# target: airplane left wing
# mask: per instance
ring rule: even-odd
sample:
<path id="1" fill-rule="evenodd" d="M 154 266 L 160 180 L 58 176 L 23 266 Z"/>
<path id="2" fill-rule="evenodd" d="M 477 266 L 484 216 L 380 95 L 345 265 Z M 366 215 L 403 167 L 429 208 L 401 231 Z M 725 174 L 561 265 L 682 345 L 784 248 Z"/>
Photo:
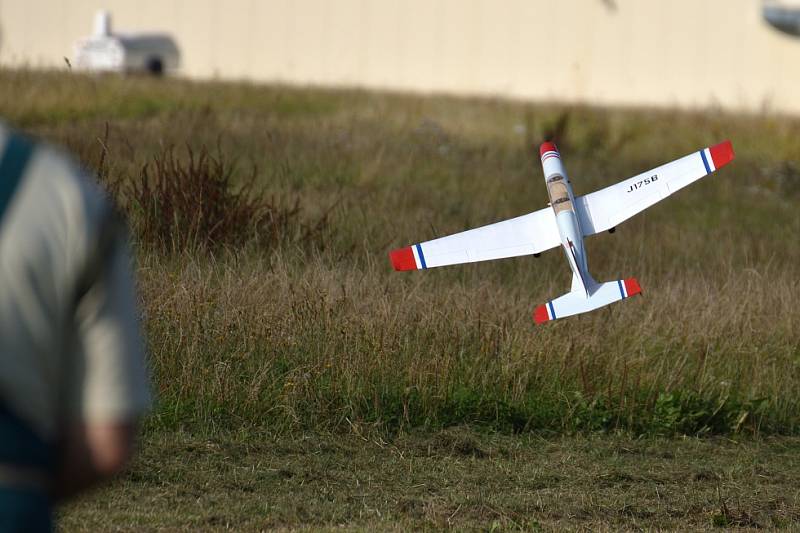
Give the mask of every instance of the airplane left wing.
<path id="1" fill-rule="evenodd" d="M 582 231 L 585 237 L 608 230 L 693 182 L 719 169 L 734 158 L 734 152 L 730 141 L 725 141 L 714 146 L 705 148 L 694 153 L 595 192 L 576 198 L 576 206 Z"/>
<path id="2" fill-rule="evenodd" d="M 395 270 L 412 270 L 534 254 L 556 247 L 561 243 L 553 209 L 548 207 L 529 214 L 399 249 L 390 252 L 390 257 Z"/>

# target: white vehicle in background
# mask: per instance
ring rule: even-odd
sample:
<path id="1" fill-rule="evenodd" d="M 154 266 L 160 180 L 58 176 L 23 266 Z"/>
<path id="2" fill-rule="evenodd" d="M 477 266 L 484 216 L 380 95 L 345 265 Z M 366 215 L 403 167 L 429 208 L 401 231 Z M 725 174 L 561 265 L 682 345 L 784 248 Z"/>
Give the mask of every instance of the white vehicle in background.
<path id="1" fill-rule="evenodd" d="M 559 152 L 552 142 L 544 142 L 540 148 L 540 155 L 551 206 L 522 216 L 395 250 L 389 253 L 395 270 L 417 270 L 449 265 L 527 255 L 538 256 L 541 252 L 561 246 L 573 274 L 571 291 L 537 307 L 532 315 L 537 324 L 594 310 L 640 293 L 641 287 L 635 277 L 606 282 L 596 282 L 589 272 L 583 238 L 606 231 L 613 233 L 617 225 L 690 184 L 719 169 L 734 159 L 731 141 L 724 141 L 605 188 L 583 196 L 575 197 Z"/>
<path id="2" fill-rule="evenodd" d="M 762 13 L 764 20 L 777 29 L 787 34 L 795 36 L 800 35 L 800 0 L 764 0 L 762 6 Z"/>
<path id="3" fill-rule="evenodd" d="M 174 40 L 170 35 L 163 33 L 113 33 L 111 25 L 111 15 L 106 11 L 100 11 L 95 16 L 93 35 L 80 40 L 75 44 L 74 65 L 77 69 L 100 72 L 147 73 L 157 76 L 177 70 L 180 62 L 180 53 Z"/>

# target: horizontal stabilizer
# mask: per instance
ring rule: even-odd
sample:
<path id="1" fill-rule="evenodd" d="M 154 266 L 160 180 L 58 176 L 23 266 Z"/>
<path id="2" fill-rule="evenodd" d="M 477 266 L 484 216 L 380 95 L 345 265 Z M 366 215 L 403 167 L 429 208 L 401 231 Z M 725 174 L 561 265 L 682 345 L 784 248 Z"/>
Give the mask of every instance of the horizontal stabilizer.
<path id="1" fill-rule="evenodd" d="M 534 321 L 538 324 L 564 317 L 588 312 L 640 293 L 641 289 L 635 277 L 626 279 L 603 283 L 594 287 L 588 298 L 583 290 L 573 291 L 537 307 L 533 315 Z"/>

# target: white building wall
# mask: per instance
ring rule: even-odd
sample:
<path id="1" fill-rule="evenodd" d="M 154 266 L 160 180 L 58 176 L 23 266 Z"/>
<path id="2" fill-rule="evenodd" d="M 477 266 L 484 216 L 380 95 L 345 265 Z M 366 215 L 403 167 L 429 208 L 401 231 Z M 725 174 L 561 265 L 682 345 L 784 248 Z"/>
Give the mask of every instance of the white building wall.
<path id="1" fill-rule="evenodd" d="M 62 68 L 76 40 L 91 33 L 93 16 L 99 8 L 112 12 L 114 31 L 165 31 L 173 34 L 182 52 L 182 75 L 193 77 L 432 91 L 609 104 L 700 107 L 710 105 L 738 109 L 800 113 L 800 39 L 780 34 L 762 20 L 759 0 L 337 0 L 0 0 L 0 65 Z"/>

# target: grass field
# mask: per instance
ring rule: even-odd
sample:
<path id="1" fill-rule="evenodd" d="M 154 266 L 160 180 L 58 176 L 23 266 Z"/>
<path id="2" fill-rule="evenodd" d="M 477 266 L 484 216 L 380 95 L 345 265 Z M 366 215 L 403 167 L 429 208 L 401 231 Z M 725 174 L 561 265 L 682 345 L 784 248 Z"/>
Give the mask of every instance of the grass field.
<path id="1" fill-rule="evenodd" d="M 339 530 L 393 530 L 400 531 L 442 529 L 495 531 L 634 530 L 708 530 L 718 528 L 797 528 L 800 523 L 800 461 L 800 440 L 786 437 L 740 442 L 724 439 L 639 439 L 610 435 L 571 436 L 544 439 L 533 435 L 489 435 L 458 427 L 433 432 L 405 434 L 389 441 L 349 435 L 303 434 L 290 437 L 200 438 L 182 434 L 148 436 L 132 471 L 111 488 L 83 499 L 70 506 L 60 522 L 66 530 L 157 529 L 257 530 L 274 529 Z"/>
<path id="2" fill-rule="evenodd" d="M 745 471 L 753 453 L 794 447 L 799 426 L 800 327 L 800 215 L 800 121 L 782 117 L 528 104 L 490 100 L 122 78 L 90 79 L 74 75 L 0 71 L 0 117 L 41 137 L 70 147 L 109 186 L 133 228 L 144 322 L 159 403 L 146 425 L 143 456 L 128 479 L 68 511 L 65 522 L 76 526 L 106 501 L 127 501 L 117 519 L 126 524 L 224 526 L 200 521 L 189 507 L 173 506 L 173 514 L 138 516 L 136 501 L 153 502 L 164 474 L 174 481 L 204 463 L 223 470 L 224 458 L 204 443 L 242 451 L 262 441 L 285 447 L 300 441 L 295 468 L 316 468 L 311 450 L 319 443 L 338 464 L 358 469 L 399 468 L 395 455 L 459 427 L 483 449 L 521 448 L 516 460 L 494 451 L 474 466 L 490 479 L 552 464 L 533 461 L 542 448 L 592 465 L 594 449 L 610 450 L 626 439 L 680 455 L 684 462 L 660 464 L 665 472 L 695 469 L 690 450 L 704 450 L 710 462 L 732 449 L 730 471 L 717 462 L 714 472 Z M 645 295 L 587 315 L 535 328 L 530 315 L 535 306 L 569 289 L 570 273 L 560 253 L 413 273 L 393 273 L 386 253 L 393 248 L 542 208 L 547 202 L 536 147 L 544 138 L 557 141 L 577 195 L 586 193 L 728 137 L 738 154 L 731 165 L 622 225 L 616 233 L 587 240 L 590 268 L 598 281 L 637 276 Z M 744 499 L 744 514 L 791 524 L 797 518 L 796 466 L 776 451 L 768 471 L 788 471 L 777 485 L 783 504 L 746 496 L 753 478 L 732 476 L 726 488 L 710 479 L 695 493 L 687 493 L 677 475 L 675 501 L 653 511 L 649 526 L 700 527 L 729 517 L 710 495 L 716 487 Z M 356 518 L 354 503 L 339 517 L 332 507 L 296 513 L 278 498 L 268 525 L 294 527 L 351 523 L 358 527 L 447 526 L 438 511 L 403 513 L 402 483 L 375 488 L 379 515 Z M 479 482 L 461 484 L 450 454 L 437 453 L 409 468 L 423 478 L 433 463 L 440 466 L 448 513 L 463 501 L 474 521 L 458 522 L 459 527 L 529 526 L 528 517 L 560 528 L 578 515 L 537 513 L 526 495 L 510 501 L 509 513 L 475 512 Z M 630 498 L 641 508 L 648 496 L 623 480 L 609 484 L 610 499 L 573 507 L 591 515 L 590 527 L 638 526 L 621 514 L 604 521 L 594 510 Z M 596 483 L 616 463 L 598 460 L 597 470 L 550 488 L 568 494 Z M 254 527 L 259 523 L 251 507 L 225 507 L 224 519 Z M 226 490 L 242 490 L 235 472 L 213 492 L 224 503 Z M 676 439 L 681 435 L 735 438 L 740 445 Z M 266 446 L 252 452 L 267 464 L 280 462 L 282 456 Z M 278 491 L 282 484 L 268 477 L 252 490 Z M 324 500 L 327 483 L 317 479 L 306 488 Z M 172 454 L 175 464 L 153 474 L 161 454 Z M 388 444 L 357 452 L 359 437 Z M 513 475 L 500 492 L 514 493 Z M 423 509 L 440 501 L 417 498 Z M 506 509 L 494 498 L 487 507 Z M 176 458 L 191 447 L 185 463 Z"/>

